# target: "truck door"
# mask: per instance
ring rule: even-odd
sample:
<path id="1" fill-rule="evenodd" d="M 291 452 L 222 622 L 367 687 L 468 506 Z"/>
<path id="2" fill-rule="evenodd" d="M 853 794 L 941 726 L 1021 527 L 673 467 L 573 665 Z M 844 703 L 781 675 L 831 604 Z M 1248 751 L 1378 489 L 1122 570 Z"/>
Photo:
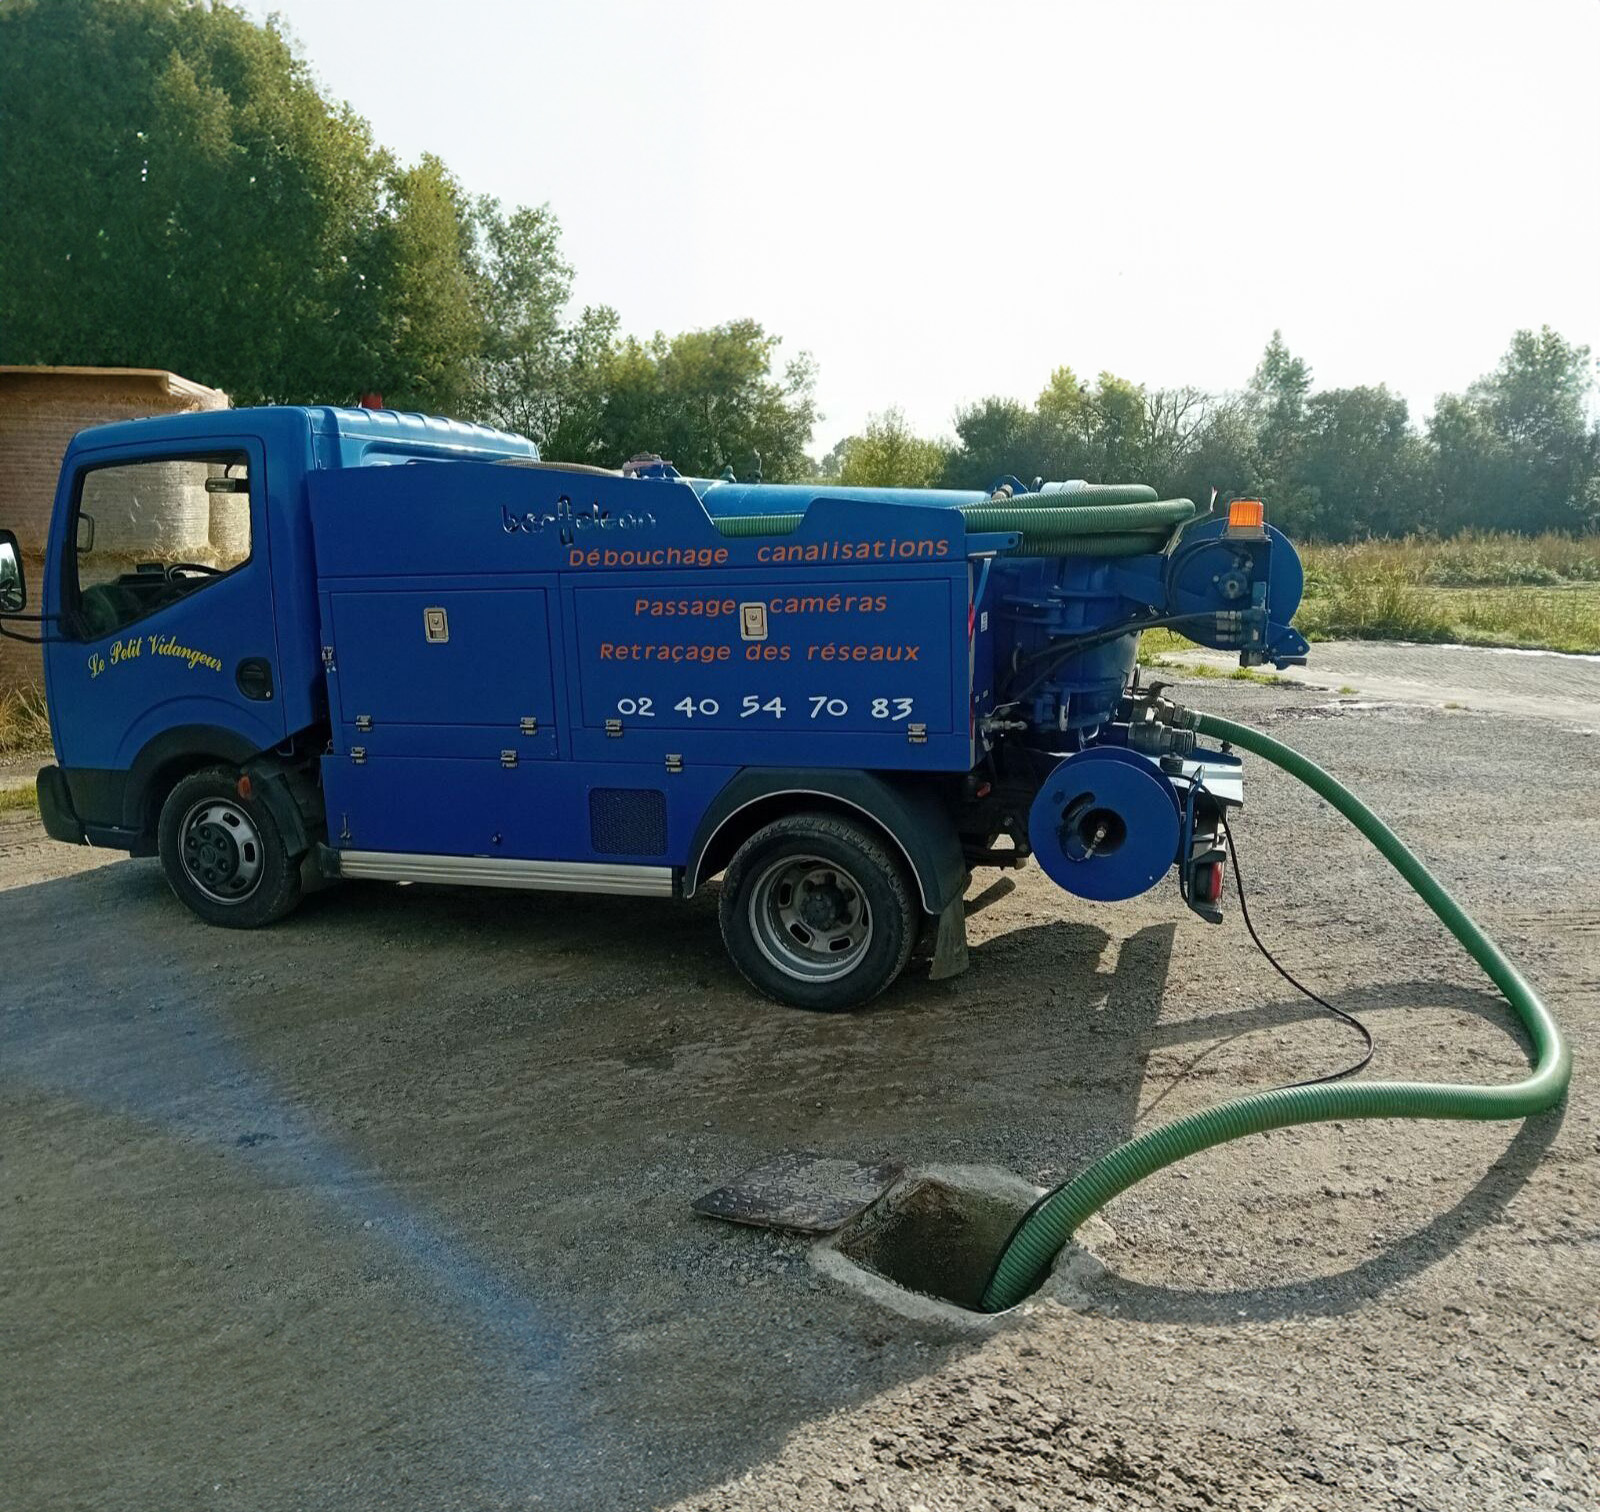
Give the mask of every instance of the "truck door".
<path id="1" fill-rule="evenodd" d="M 180 744 L 185 728 L 228 731 L 228 747 L 270 748 L 284 739 L 266 521 L 265 449 L 253 437 L 84 452 L 62 484 L 66 513 L 58 518 L 48 593 L 60 615 L 58 637 L 46 649 L 50 711 L 57 751 L 81 811 L 115 824 L 122 782 L 135 758 L 158 735 Z"/>

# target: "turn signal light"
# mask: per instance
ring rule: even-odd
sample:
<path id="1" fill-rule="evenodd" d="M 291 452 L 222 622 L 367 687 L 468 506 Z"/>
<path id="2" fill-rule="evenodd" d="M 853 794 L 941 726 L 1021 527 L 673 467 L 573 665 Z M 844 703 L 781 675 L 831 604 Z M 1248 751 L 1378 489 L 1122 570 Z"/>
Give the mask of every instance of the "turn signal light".
<path id="1" fill-rule="evenodd" d="M 1264 503 L 1258 499 L 1235 499 L 1228 505 L 1228 531 L 1261 531 L 1264 527 Z"/>

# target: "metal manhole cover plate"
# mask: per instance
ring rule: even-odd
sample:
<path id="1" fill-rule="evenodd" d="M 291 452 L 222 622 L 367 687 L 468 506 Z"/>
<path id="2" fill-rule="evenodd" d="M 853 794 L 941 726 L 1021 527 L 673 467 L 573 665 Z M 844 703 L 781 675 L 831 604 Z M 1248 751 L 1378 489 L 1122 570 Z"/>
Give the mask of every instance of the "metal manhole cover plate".
<path id="1" fill-rule="evenodd" d="M 696 1213 L 733 1222 L 810 1233 L 826 1233 L 836 1230 L 870 1206 L 903 1174 L 905 1163 L 886 1157 L 868 1165 L 809 1153 L 786 1153 L 697 1198 L 691 1206 Z"/>

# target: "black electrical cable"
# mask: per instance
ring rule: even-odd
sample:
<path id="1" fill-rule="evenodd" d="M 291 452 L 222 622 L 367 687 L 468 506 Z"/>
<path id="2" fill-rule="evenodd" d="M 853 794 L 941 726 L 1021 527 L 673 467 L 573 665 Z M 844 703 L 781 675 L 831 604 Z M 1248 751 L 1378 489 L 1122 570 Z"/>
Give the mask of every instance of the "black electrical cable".
<path id="1" fill-rule="evenodd" d="M 1060 662 L 1071 656 L 1136 632 L 1202 621 L 1216 622 L 1216 611 L 1208 612 L 1133 618 L 1074 637 L 1054 640 L 1018 663 L 1013 669 L 1001 696 L 1005 701 L 999 707 L 1008 707 L 1024 698 L 1049 676 Z M 1047 663 L 1035 678 L 1018 691 L 1015 686 L 1020 677 L 1042 663 Z"/>
<path id="2" fill-rule="evenodd" d="M 1054 661 L 1090 646 L 1121 637 L 1134 631 L 1162 626 L 1173 622 L 1174 617 L 1145 614 L 1132 616 L 1122 621 L 1100 626 L 1073 636 L 1054 639 L 1036 651 L 1020 659 L 1012 670 L 1012 680 L 1040 664 Z M 1174 618 L 1186 620 L 1192 617 L 1185 615 Z"/>
<path id="3" fill-rule="evenodd" d="M 1225 808 L 1221 814 L 1221 822 L 1231 857 L 1242 919 L 1253 943 L 1278 974 L 1301 994 L 1358 1031 L 1365 1042 L 1365 1050 L 1361 1058 L 1343 1069 L 1325 1075 L 1286 1085 L 1277 1091 L 1325 1084 L 1349 1078 L 1367 1067 L 1374 1053 L 1374 1040 L 1366 1025 L 1351 1014 L 1333 1005 L 1298 981 L 1277 960 L 1261 939 L 1249 915 L 1245 885 Z M 1013 1239 L 1027 1227 L 1034 1216 L 1075 1178 L 1070 1178 L 1044 1192 L 1017 1221 L 1006 1242 L 997 1253 L 985 1284 L 985 1295 L 992 1284 Z"/>
<path id="4" fill-rule="evenodd" d="M 1234 877 L 1242 918 L 1251 939 L 1263 956 L 1278 974 L 1297 991 L 1335 1017 L 1355 1028 L 1365 1042 L 1365 1053 L 1356 1061 L 1341 1070 L 1289 1084 L 1282 1089 L 1313 1086 L 1342 1080 L 1357 1074 L 1369 1064 L 1374 1053 L 1374 1039 L 1366 1025 L 1353 1015 L 1333 1005 L 1297 980 L 1275 957 L 1261 939 L 1249 914 L 1243 877 L 1238 861 L 1238 853 L 1225 810 L 1221 817 L 1224 832 L 1233 864 Z"/>

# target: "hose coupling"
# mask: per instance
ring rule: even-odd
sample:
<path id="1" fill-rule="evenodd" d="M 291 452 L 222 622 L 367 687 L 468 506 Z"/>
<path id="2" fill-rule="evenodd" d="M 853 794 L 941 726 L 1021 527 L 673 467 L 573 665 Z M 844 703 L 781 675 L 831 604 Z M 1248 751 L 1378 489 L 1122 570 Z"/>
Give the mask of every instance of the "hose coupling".
<path id="1" fill-rule="evenodd" d="M 1196 745 L 1197 714 L 1164 696 L 1164 684 L 1152 683 L 1148 688 L 1137 691 L 1124 700 L 1120 715 L 1128 724 L 1128 748 L 1157 757 L 1169 753 L 1187 757 L 1192 754 Z"/>
<path id="2" fill-rule="evenodd" d="M 1153 721 L 1129 726 L 1128 748 L 1150 756 L 1164 756 L 1169 754 L 1187 758 L 1194 753 L 1197 738 L 1193 732 Z"/>

